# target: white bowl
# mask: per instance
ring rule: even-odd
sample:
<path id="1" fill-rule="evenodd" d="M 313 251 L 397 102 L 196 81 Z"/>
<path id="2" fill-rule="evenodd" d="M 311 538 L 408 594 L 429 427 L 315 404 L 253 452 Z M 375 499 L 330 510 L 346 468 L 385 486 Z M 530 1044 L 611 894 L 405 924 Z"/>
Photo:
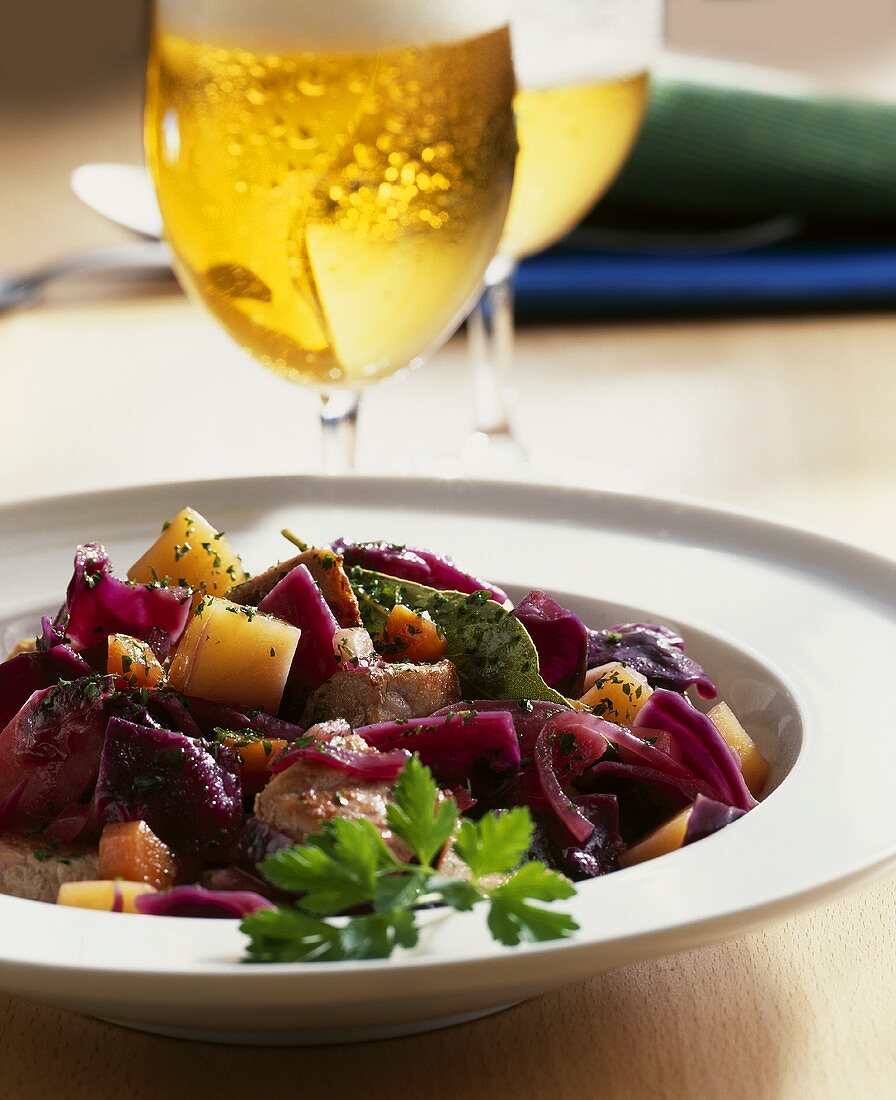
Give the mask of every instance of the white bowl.
<path id="1" fill-rule="evenodd" d="M 657 620 L 682 627 L 690 653 L 700 660 L 775 763 L 765 800 L 757 809 L 719 834 L 660 859 L 583 884 L 568 904 L 582 929 L 569 941 L 506 950 L 492 942 L 481 913 L 427 912 L 420 946 L 386 961 L 334 964 L 249 965 L 239 962 L 244 944 L 236 922 L 131 916 L 76 910 L 0 896 L 0 990 L 161 1033 L 209 1040 L 266 1043 L 335 1042 L 406 1034 L 473 1018 L 608 968 L 732 936 L 835 895 L 889 868 L 896 856 L 896 818 L 891 809 L 896 773 L 893 721 L 875 705 L 885 692 L 885 664 L 896 650 L 896 564 L 857 548 L 746 515 L 654 499 L 542 487 L 369 479 L 266 478 L 141 488 L 35 502 L 0 508 L 0 552 L 4 566 L 0 608 L 0 644 L 34 632 L 35 616 L 59 605 L 77 542 L 102 539 L 122 572 L 152 540 L 162 520 L 188 502 L 225 529 L 252 569 L 290 553 L 277 531 L 287 525 L 313 541 L 344 535 L 418 543 L 452 553 L 472 569 L 516 590 L 537 585 L 557 594 L 595 625 L 635 619 Z"/>

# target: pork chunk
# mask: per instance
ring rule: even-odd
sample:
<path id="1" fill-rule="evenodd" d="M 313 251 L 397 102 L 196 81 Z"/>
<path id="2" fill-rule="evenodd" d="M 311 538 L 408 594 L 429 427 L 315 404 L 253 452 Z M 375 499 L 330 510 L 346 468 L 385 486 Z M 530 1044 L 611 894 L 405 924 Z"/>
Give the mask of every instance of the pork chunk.
<path id="1" fill-rule="evenodd" d="M 310 697 L 303 716 L 304 725 L 342 717 L 353 727 L 385 721 L 423 717 L 460 700 L 460 686 L 456 671 L 450 661 L 444 660 L 433 664 L 386 663 L 374 666 L 345 667 L 339 670 Z"/>
<path id="2" fill-rule="evenodd" d="M 226 597 L 232 602 L 248 606 L 257 606 L 292 569 L 301 564 L 307 567 L 341 628 L 361 626 L 359 606 L 344 569 L 342 557 L 327 548 L 311 548 L 285 562 L 279 563 L 229 591 Z"/>
<path id="3" fill-rule="evenodd" d="M 392 785 L 381 781 L 364 782 L 348 776 L 338 769 L 300 760 L 276 775 L 256 797 L 254 814 L 264 823 L 301 842 L 308 834 L 317 833 L 326 821 L 336 817 L 368 818 L 389 841 L 386 811 Z M 334 722 L 325 738 L 333 746 L 363 753 L 376 752 L 359 737 L 348 732 L 333 732 Z"/>
<path id="4" fill-rule="evenodd" d="M 37 901 L 55 902 L 59 886 L 63 883 L 99 879 L 99 857 L 96 847 L 74 846 L 51 848 L 46 844 L 22 838 L 8 836 L 0 839 L 0 893 Z"/>

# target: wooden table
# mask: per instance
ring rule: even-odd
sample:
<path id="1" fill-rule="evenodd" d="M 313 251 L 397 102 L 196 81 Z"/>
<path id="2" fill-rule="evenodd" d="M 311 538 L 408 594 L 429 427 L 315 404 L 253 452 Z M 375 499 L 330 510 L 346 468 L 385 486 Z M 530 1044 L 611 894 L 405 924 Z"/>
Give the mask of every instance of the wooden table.
<path id="1" fill-rule="evenodd" d="M 786 1098 L 885 1100 L 896 1095 L 895 879 L 889 879 L 824 908 L 727 944 L 618 970 L 454 1031 L 341 1049 L 260 1050 L 210 1047 L 147 1036 L 1 996 L 0 1098 L 31 1099 L 280 1096 L 478 1098 Z M 542 329 L 524 332 L 519 344 L 520 433 L 534 456 L 531 476 L 705 499 L 758 509 L 896 553 L 896 316 L 855 317 Z M 88 296 L 0 319 L 0 501 L 164 479 L 314 469 L 317 445 L 314 401 L 248 362 L 174 291 L 150 297 Z M 82 157 L 122 156 L 136 150 L 132 106 L 99 114 L 72 106 L 69 119 L 56 118 L 36 169 L 29 159 L 7 180 L 18 208 L 3 207 L 0 263 L 10 266 L 113 234 L 65 199 L 59 171 Z M 419 374 L 370 395 L 362 426 L 361 463 L 369 470 L 435 469 L 452 474 L 468 428 L 469 386 L 462 343 L 455 341 Z M 245 385 L 265 419 L 229 414 L 227 396 Z M 401 452 L 387 441 L 387 429 L 399 422 L 405 435 Z M 197 433 L 195 411 L 202 402 L 208 431 Z M 23 118 L 10 139 L 29 130 Z"/>

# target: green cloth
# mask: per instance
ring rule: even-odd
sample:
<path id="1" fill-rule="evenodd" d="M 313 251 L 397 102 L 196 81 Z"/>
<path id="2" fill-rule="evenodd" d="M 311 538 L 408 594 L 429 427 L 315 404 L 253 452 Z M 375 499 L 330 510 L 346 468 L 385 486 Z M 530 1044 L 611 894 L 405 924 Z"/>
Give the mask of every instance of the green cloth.
<path id="1" fill-rule="evenodd" d="M 630 158 L 596 214 L 600 221 L 612 220 L 614 215 L 662 217 L 687 221 L 755 221 L 783 214 L 802 214 L 809 226 L 827 231 L 863 231 L 896 229 L 896 105 L 841 99 L 796 99 L 678 81 L 658 83 L 654 88 L 640 136 Z"/>

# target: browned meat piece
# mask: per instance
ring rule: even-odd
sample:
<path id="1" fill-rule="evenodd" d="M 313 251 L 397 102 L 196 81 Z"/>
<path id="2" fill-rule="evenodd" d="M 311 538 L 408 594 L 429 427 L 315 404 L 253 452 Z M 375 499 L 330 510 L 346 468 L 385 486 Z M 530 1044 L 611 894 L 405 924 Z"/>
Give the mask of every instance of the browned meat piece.
<path id="1" fill-rule="evenodd" d="M 93 880 L 99 878 L 98 849 L 75 845 L 51 848 L 47 844 L 16 837 L 4 837 L 0 842 L 0 893 L 38 901 L 55 902 L 59 886 L 66 882 Z"/>
<path id="2" fill-rule="evenodd" d="M 450 661 L 445 660 L 434 664 L 424 665 L 396 663 L 373 666 L 345 667 L 339 670 L 314 693 L 307 704 L 303 717 L 303 725 L 343 717 L 353 728 L 378 722 L 427 716 L 442 708 L 460 700 L 460 686 L 456 671 Z"/>
<path id="3" fill-rule="evenodd" d="M 343 567 L 343 558 L 327 548 L 312 548 L 284 562 L 280 563 L 229 591 L 226 597 L 231 601 L 242 605 L 257 606 L 264 598 L 287 573 L 300 564 L 304 564 L 308 569 L 341 628 L 361 626 L 361 620 L 358 603 Z"/>
<path id="4" fill-rule="evenodd" d="M 381 781 L 364 782 L 349 777 L 338 769 L 314 764 L 300 760 L 274 777 L 256 797 L 255 814 L 261 821 L 298 841 L 311 833 L 319 832 L 325 821 L 340 816 L 354 819 L 364 817 L 372 822 L 388 841 L 391 837 L 386 820 L 386 809 L 392 785 Z M 325 733 L 325 738 L 330 744 L 357 752 L 376 752 L 359 737 L 347 731 L 345 724 L 339 724 L 345 732 L 333 733 L 334 722 Z"/>

